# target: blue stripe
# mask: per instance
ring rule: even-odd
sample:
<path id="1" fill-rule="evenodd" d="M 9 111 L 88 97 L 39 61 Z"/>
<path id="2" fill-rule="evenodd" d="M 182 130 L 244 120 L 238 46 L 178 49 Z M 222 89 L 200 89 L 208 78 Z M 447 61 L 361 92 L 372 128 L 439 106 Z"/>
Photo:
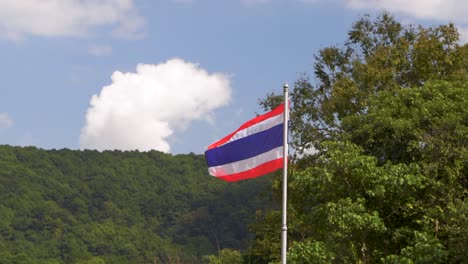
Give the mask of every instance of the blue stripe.
<path id="1" fill-rule="evenodd" d="M 247 136 L 238 140 L 229 143 L 206 151 L 205 156 L 208 166 L 209 167 L 222 165 L 250 158 L 283 145 L 283 125 L 282 123 L 267 130 Z"/>

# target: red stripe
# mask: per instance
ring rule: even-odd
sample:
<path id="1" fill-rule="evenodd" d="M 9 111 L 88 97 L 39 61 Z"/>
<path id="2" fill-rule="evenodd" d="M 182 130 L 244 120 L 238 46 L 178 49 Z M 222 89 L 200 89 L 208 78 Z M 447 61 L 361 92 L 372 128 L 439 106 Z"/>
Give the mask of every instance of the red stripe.
<path id="1" fill-rule="evenodd" d="M 272 172 L 283 167 L 283 158 L 279 158 L 262 164 L 250 170 L 245 171 L 225 176 L 218 177 L 216 178 L 221 179 L 229 182 L 233 182 L 246 179 L 258 177 Z"/>
<path id="2" fill-rule="evenodd" d="M 211 149 L 219 146 L 223 144 L 233 137 L 237 132 L 251 126 L 261 122 L 267 119 L 280 114 L 284 112 L 284 103 L 283 103 L 271 111 L 262 115 L 256 117 L 248 121 L 239 127 L 238 129 L 222 139 L 212 144 L 207 149 Z"/>

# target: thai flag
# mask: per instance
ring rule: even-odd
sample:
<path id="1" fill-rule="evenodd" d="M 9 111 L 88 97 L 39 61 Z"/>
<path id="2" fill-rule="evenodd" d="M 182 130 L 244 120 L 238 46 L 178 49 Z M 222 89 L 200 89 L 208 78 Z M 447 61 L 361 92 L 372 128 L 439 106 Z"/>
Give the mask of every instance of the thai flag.
<path id="1" fill-rule="evenodd" d="M 283 140 L 284 130 L 283 126 L 284 104 L 265 114 L 256 117 L 245 123 L 232 133 L 220 140 L 210 145 L 205 153 L 209 174 L 223 180 L 231 182 L 261 176 L 272 172 L 283 167 Z"/>

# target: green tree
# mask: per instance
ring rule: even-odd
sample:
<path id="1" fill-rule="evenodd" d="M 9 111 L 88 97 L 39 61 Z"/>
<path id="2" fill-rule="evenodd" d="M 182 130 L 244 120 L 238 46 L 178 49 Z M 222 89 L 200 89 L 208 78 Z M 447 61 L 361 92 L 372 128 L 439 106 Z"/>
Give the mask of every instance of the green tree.
<path id="1" fill-rule="evenodd" d="M 219 255 L 218 256 L 214 255 L 208 255 L 203 257 L 203 263 L 208 264 L 241 264 L 243 263 L 242 254 L 238 251 L 230 249 L 223 249 L 219 251 Z"/>
<path id="2" fill-rule="evenodd" d="M 316 86 L 306 77 L 300 78 L 292 92 L 291 128 L 293 145 L 300 154 L 305 149 L 313 149 L 312 154 L 297 159 L 290 169 L 288 206 L 289 222 L 289 260 L 294 263 L 447 263 L 459 263 L 467 258 L 466 241 L 468 234 L 467 228 L 468 160 L 468 78 L 468 45 L 458 46 L 458 34 L 453 25 L 431 28 L 403 26 L 387 13 L 383 13 L 373 22 L 367 15 L 354 23 L 344 48 L 330 47 L 320 51 L 315 64 Z M 264 221 L 253 226 L 257 236 L 251 251 L 258 257 L 257 263 L 265 263 L 279 258 L 279 231 L 272 235 L 267 233 L 273 223 L 278 227 L 279 213 L 269 213 Z M 270 95 L 260 103 L 267 108 L 276 105 L 278 98 L 274 95 Z M 273 185 L 279 198 L 281 191 L 280 178 Z"/>
<path id="3" fill-rule="evenodd" d="M 387 263 L 459 263 L 467 257 L 466 242 L 468 235 L 468 204 L 465 199 L 467 193 L 468 117 L 467 104 L 468 82 L 430 82 L 419 88 L 403 89 L 393 92 L 382 91 L 371 97 L 366 115 L 352 115 L 343 120 L 342 140 L 321 142 L 313 159 L 308 161 L 308 166 L 291 170 L 289 181 L 289 208 L 290 260 L 294 263 L 326 263 L 330 262 L 359 263 L 371 263 L 383 261 Z M 269 241 L 275 242 L 269 246 L 279 247 L 278 238 L 272 239 L 270 223 L 279 223 L 279 216 L 275 220 L 257 224 L 257 239 L 254 245 L 254 253 L 265 254 L 264 260 L 279 258 L 278 252 L 263 246 Z M 276 184 L 278 193 L 281 188 Z"/>
<path id="4" fill-rule="evenodd" d="M 300 154 L 304 149 L 310 149 L 323 140 L 340 138 L 342 130 L 342 121 L 344 117 L 355 114 L 362 115 L 366 113 L 370 96 L 380 91 L 395 91 L 402 88 L 415 87 L 420 87 L 430 80 L 468 80 L 468 45 L 459 46 L 459 34 L 454 24 L 442 25 L 435 28 L 400 24 L 391 14 L 384 12 L 373 21 L 370 16 L 363 16 L 354 23 L 348 33 L 348 38 L 343 46 L 333 46 L 324 48 L 315 56 L 314 73 L 314 79 L 305 74 L 295 82 L 294 88 L 291 92 L 292 109 L 290 115 L 290 130 L 292 134 L 292 144 Z M 271 94 L 259 103 L 266 109 L 270 109 L 280 103 L 282 96 Z"/>

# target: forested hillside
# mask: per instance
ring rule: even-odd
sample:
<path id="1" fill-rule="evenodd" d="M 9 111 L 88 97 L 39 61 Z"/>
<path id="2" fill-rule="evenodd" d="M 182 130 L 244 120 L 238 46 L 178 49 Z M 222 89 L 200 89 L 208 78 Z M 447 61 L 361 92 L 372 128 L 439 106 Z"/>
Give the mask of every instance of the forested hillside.
<path id="1" fill-rule="evenodd" d="M 236 183 L 226 183 L 208 176 L 204 156 L 191 154 L 174 156 L 156 151 L 144 152 L 52 150 L 48 151 L 30 147 L 0 146 L 0 263 L 199 263 L 203 255 L 212 254 L 223 248 L 243 249 L 249 245 L 248 225 L 253 221 L 256 209 L 266 207 L 268 202 L 267 194 L 261 195 L 270 181 L 269 177 Z"/>

